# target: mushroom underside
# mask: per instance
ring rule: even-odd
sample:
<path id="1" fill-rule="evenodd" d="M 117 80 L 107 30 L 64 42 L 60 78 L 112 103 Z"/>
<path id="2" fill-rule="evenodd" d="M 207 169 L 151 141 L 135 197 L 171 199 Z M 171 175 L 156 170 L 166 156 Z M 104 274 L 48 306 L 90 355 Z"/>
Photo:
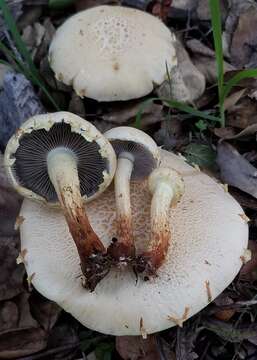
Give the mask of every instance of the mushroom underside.
<path id="1" fill-rule="evenodd" d="M 104 333 L 116 335 L 136 335 L 157 332 L 182 322 L 202 309 L 225 289 L 237 274 L 242 264 L 242 258 L 247 247 L 248 227 L 242 217 L 243 211 L 239 204 L 226 192 L 222 186 L 206 175 L 199 172 L 174 155 L 162 150 L 162 159 L 161 166 L 169 166 L 182 173 L 185 183 L 185 193 L 177 206 L 170 210 L 170 222 L 173 244 L 169 249 L 165 262 L 158 271 L 158 276 L 148 281 L 136 279 L 134 271 L 114 269 L 98 284 L 94 292 L 89 292 L 81 286 L 81 272 L 78 254 L 62 214 L 57 210 L 26 200 L 24 201 L 21 214 L 25 219 L 21 226 L 21 250 L 26 249 L 25 265 L 33 284 L 40 293 L 57 303 L 87 327 Z M 138 252 L 145 250 L 150 237 L 150 209 L 151 197 L 146 182 L 137 183 L 133 182 L 131 186 L 131 199 L 135 239 Z M 88 204 L 87 209 L 88 217 L 93 227 L 107 248 L 115 234 L 116 228 L 115 199 L 113 189 L 109 188 L 100 198 Z"/>

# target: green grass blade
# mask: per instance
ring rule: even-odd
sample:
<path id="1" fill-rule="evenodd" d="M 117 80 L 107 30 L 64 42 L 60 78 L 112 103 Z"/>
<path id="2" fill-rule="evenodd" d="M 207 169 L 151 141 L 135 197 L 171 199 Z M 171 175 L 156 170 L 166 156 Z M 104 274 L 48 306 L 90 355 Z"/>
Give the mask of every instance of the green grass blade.
<path id="1" fill-rule="evenodd" d="M 223 89 L 221 100 L 224 104 L 225 99 L 229 94 L 233 87 L 237 85 L 241 80 L 248 78 L 253 78 L 257 77 L 257 69 L 246 69 L 248 70 L 243 70 L 238 73 L 231 78 L 226 84 Z"/>
<path id="2" fill-rule="evenodd" d="M 15 55 L 10 49 L 5 46 L 3 42 L 0 41 L 0 50 L 4 53 L 7 58 L 11 59 L 14 65 L 15 69 L 21 72 L 23 72 L 24 65 Z M 12 66 L 12 64 L 9 64 L 7 61 L 6 64 L 8 64 Z"/>
<path id="3" fill-rule="evenodd" d="M 0 8 L 2 11 L 5 22 L 9 29 L 12 35 L 12 37 L 19 52 L 23 58 L 30 68 L 30 71 L 34 73 L 35 76 L 40 77 L 39 73 L 37 69 L 34 64 L 30 54 L 25 45 L 20 35 L 18 30 L 14 19 L 7 5 L 5 0 L 0 0 Z"/>
<path id="4" fill-rule="evenodd" d="M 216 63 L 218 79 L 219 106 L 220 110 L 221 126 L 224 127 L 225 125 L 224 102 L 221 101 L 222 97 L 224 81 L 224 67 L 223 60 L 222 37 L 222 30 L 221 17 L 220 4 L 220 0 L 209 0 L 209 6 L 211 14 L 211 20 L 213 32 L 213 35 L 215 51 Z"/>
<path id="5" fill-rule="evenodd" d="M 195 117 L 200 117 L 200 118 L 216 122 L 220 122 L 220 118 L 212 115 L 210 115 L 204 111 L 201 111 L 194 108 L 190 106 L 180 102 L 173 100 L 161 99 L 164 104 L 169 107 L 174 108 L 183 112 L 190 114 Z"/>
<path id="6" fill-rule="evenodd" d="M 144 110 L 148 105 L 150 103 L 157 100 L 162 101 L 163 104 L 168 107 L 176 109 L 189 114 L 195 117 L 196 117 L 220 123 L 220 118 L 209 114 L 203 111 L 198 110 L 190 106 L 180 102 L 173 100 L 158 98 L 149 98 L 141 104 L 140 108 L 137 114 L 135 122 L 133 126 L 137 128 L 141 128 L 141 118 Z"/>
<path id="7" fill-rule="evenodd" d="M 17 71 L 23 73 L 26 77 L 28 79 L 35 85 L 36 85 L 41 88 L 41 89 L 46 95 L 50 101 L 53 105 L 55 109 L 59 111 L 60 110 L 58 105 L 47 89 L 47 88 L 41 80 L 32 72 L 16 57 L 15 56 L 11 50 L 9 50 L 0 40 L 0 49 L 7 57 L 11 58 L 13 62 L 13 67 L 11 63 L 11 66 Z M 1 60 L 1 62 L 6 64 L 9 65 L 8 62 Z"/>

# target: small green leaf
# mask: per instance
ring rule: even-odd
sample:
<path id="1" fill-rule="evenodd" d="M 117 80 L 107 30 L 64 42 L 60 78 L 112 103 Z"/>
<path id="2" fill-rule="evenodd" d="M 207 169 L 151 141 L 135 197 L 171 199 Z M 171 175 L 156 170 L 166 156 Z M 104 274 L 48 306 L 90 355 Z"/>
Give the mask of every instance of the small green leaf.
<path id="1" fill-rule="evenodd" d="M 233 87 L 237 85 L 242 80 L 248 78 L 256 78 L 257 76 L 257 69 L 247 69 L 241 71 L 232 77 L 226 84 L 223 89 L 222 98 L 221 96 L 221 101 L 224 102 L 226 97 L 228 96 Z"/>
<path id="2" fill-rule="evenodd" d="M 195 123 L 195 126 L 201 131 L 203 131 L 207 129 L 208 127 L 208 126 L 207 122 L 202 119 L 201 119 Z"/>
<path id="3" fill-rule="evenodd" d="M 199 166 L 205 168 L 214 168 L 215 166 L 216 153 L 212 148 L 207 145 L 201 144 L 192 143 L 187 146 L 184 152 L 184 154 L 187 159 L 189 163 L 198 165 Z"/>

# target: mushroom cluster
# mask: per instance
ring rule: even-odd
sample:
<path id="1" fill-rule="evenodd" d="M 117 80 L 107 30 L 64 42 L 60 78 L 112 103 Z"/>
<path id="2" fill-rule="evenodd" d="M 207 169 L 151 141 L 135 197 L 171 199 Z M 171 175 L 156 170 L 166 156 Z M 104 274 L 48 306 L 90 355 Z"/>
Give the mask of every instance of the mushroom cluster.
<path id="1" fill-rule="evenodd" d="M 16 189 L 26 197 L 21 210 L 23 222 L 20 226 L 21 248 L 29 278 L 40 293 L 57 303 L 86 326 L 104 333 L 118 335 L 146 335 L 181 323 L 204 307 L 227 287 L 237 274 L 245 258 L 248 235 L 248 227 L 241 207 L 224 189 L 222 185 L 187 164 L 179 157 L 157 148 L 143 136 L 138 143 L 139 130 L 128 128 L 115 129 L 102 136 L 92 125 L 72 114 L 62 112 L 53 114 L 41 115 L 28 120 L 8 143 L 5 155 L 5 161 L 7 172 Z M 114 151 L 107 138 L 112 142 L 118 159 L 117 166 L 119 177 L 116 172 L 114 185 L 110 184 L 116 168 Z M 111 253 L 115 266 L 105 266 Z M 124 214 L 128 219 L 125 228 L 119 221 Z M 133 266 L 116 266 L 124 260 Z M 145 162 L 141 169 L 137 163 L 138 158 Z M 136 279 L 135 272 L 144 274 Z M 148 153 L 152 145 L 152 156 Z M 87 290 L 81 285 L 86 283 Z M 56 207 L 58 201 L 61 210 Z"/>
<path id="2" fill-rule="evenodd" d="M 5 151 L 5 164 L 8 175 L 16 190 L 25 197 L 20 214 L 23 220 L 20 226 L 22 252 L 25 266 L 32 283 L 41 294 L 54 301 L 89 328 L 108 334 L 119 335 L 146 335 L 180 324 L 199 311 L 224 290 L 237 274 L 245 257 L 248 235 L 248 228 L 242 208 L 224 189 L 222 185 L 189 165 L 182 159 L 157 147 L 152 138 L 136 128 L 122 127 L 112 129 L 103 135 L 90 123 L 67 111 L 51 114 L 38 115 L 26 121 L 10 140 Z M 73 86 L 79 96 L 87 96 L 101 101 L 124 100 L 144 96 L 165 80 L 167 74 L 176 64 L 174 39 L 169 30 L 157 19 L 140 11 L 121 7 L 100 6 L 73 16 L 60 27 L 51 45 L 49 53 L 50 61 L 58 79 Z M 75 60 L 70 58 L 70 45 L 71 41 L 77 56 Z"/>

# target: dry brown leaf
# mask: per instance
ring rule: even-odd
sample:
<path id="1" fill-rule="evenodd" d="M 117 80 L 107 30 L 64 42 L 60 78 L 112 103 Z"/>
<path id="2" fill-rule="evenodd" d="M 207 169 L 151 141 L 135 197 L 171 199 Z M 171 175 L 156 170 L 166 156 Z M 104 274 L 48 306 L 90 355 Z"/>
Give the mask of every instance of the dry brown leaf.
<path id="1" fill-rule="evenodd" d="M 116 336 L 116 349 L 123 360 L 159 360 L 161 359 L 155 335 L 148 335 L 146 339 L 144 339 L 140 336 Z"/>
<path id="2" fill-rule="evenodd" d="M 61 311 L 61 308 L 55 303 L 51 301 L 45 299 L 44 297 L 37 293 L 33 293 L 30 298 L 30 310 L 33 316 L 41 326 L 46 332 L 49 332 L 55 324 Z"/>
<path id="3" fill-rule="evenodd" d="M 224 137 L 223 135 L 222 139 L 227 140 L 234 140 L 236 139 L 241 140 L 239 139 L 243 140 L 248 137 L 255 135 L 257 131 L 257 124 L 253 124 L 245 128 L 245 129 L 238 133 L 233 135 L 232 131 L 231 133 L 224 134 Z"/>
<path id="4" fill-rule="evenodd" d="M 243 192 L 238 189 L 231 187 L 230 187 L 229 191 L 232 195 L 240 204 L 243 208 L 247 209 L 251 209 L 257 211 L 257 199 L 256 199 L 250 195 L 247 194 Z"/>
<path id="5" fill-rule="evenodd" d="M 225 321 L 229 321 L 236 311 L 233 309 L 225 308 L 227 309 L 217 309 L 217 310 L 214 314 L 215 317 L 220 320 Z M 217 297 L 214 301 L 215 304 L 219 307 L 230 305 L 234 304 L 234 302 L 229 296 L 225 294 L 221 294 L 221 295 Z"/>
<path id="6" fill-rule="evenodd" d="M 214 128 L 214 130 L 213 131 L 216 136 L 222 139 L 228 139 L 233 138 L 236 134 L 236 130 L 232 127 L 225 127 L 223 128 Z"/>
<path id="7" fill-rule="evenodd" d="M 141 123 L 144 123 L 144 116 L 149 115 L 154 117 L 156 123 L 161 121 L 162 116 L 162 112 L 163 106 L 152 102 L 150 102 L 142 108 L 142 101 L 139 102 L 131 101 L 117 104 L 107 109 L 106 113 L 101 116 L 104 121 L 114 123 L 120 125 L 124 125 L 135 121 L 136 116 L 139 111 L 142 110 L 142 115 Z"/>
<path id="8" fill-rule="evenodd" d="M 246 92 L 246 89 L 241 89 L 241 90 L 234 92 L 227 97 L 224 102 L 224 109 L 225 111 L 229 110 L 236 105 L 239 100 L 243 97 Z M 232 125 L 228 123 L 228 125 L 234 126 Z"/>
<path id="9" fill-rule="evenodd" d="M 75 92 L 72 92 L 71 99 L 69 103 L 69 106 L 68 111 L 73 113 L 83 118 L 86 118 L 86 112 L 83 99 L 78 96 Z"/>
<path id="10" fill-rule="evenodd" d="M 16 232 L 14 229 L 15 222 L 20 208 L 21 201 L 21 197 L 17 195 L 17 193 L 13 190 L 8 181 L 5 172 L 3 165 L 3 158 L 1 153 L 0 155 L 0 236 L 12 236 L 16 234 Z"/>
<path id="11" fill-rule="evenodd" d="M 185 145 L 188 141 L 187 136 L 183 130 L 182 123 L 182 119 L 178 116 L 171 116 L 171 120 L 166 120 L 161 123 L 161 128 L 154 134 L 154 138 L 158 145 L 169 151 L 175 148 L 178 149 L 183 145 Z"/>
<path id="12" fill-rule="evenodd" d="M 18 326 L 19 314 L 17 305 L 12 301 L 6 301 L 1 303 L 0 310 L 0 332 L 3 331 L 10 329 L 15 328 Z"/>
<path id="13" fill-rule="evenodd" d="M 47 343 L 47 339 L 46 334 L 44 330 L 40 328 L 24 328 L 22 329 L 14 329 L 10 332 L 9 330 L 0 332 L 0 359 L 17 359 L 17 358 L 35 353 L 45 348 Z"/>
<path id="14" fill-rule="evenodd" d="M 240 272 L 240 278 L 246 280 L 252 280 L 252 281 L 257 279 L 257 245 L 256 241 L 252 240 L 249 240 L 248 245 L 248 249 L 250 249 L 251 253 L 251 260 L 244 264 Z"/>
<path id="15" fill-rule="evenodd" d="M 236 187 L 249 194 L 257 198 L 257 169 L 253 166 L 241 155 L 238 152 L 233 146 L 226 142 L 223 141 L 218 144 L 217 151 L 217 157 L 216 161 L 219 166 L 220 170 L 220 175 L 223 182 L 229 185 Z"/>
<path id="16" fill-rule="evenodd" d="M 255 124 L 257 124 L 257 101 L 253 100 L 248 97 L 245 97 L 242 99 L 236 104 L 229 109 L 226 120 L 226 125 L 228 126 L 232 126 L 240 129 L 244 129 L 249 126 Z"/>
<path id="17" fill-rule="evenodd" d="M 23 291 L 23 278 L 25 271 L 23 265 L 16 265 L 16 259 L 19 253 L 19 239 L 17 236 L 9 237 L 4 237 L 0 236 L 0 262 L 1 266 L 0 279 L 0 301 L 10 299 L 17 295 Z"/>
<path id="18" fill-rule="evenodd" d="M 257 29 L 257 8 L 255 3 L 251 7 L 244 12 L 240 14 L 238 21 L 237 26 L 233 35 L 230 49 L 231 57 L 232 62 L 238 67 L 256 67 L 257 63 L 257 56 L 256 49 L 257 41 L 256 37 Z"/>

